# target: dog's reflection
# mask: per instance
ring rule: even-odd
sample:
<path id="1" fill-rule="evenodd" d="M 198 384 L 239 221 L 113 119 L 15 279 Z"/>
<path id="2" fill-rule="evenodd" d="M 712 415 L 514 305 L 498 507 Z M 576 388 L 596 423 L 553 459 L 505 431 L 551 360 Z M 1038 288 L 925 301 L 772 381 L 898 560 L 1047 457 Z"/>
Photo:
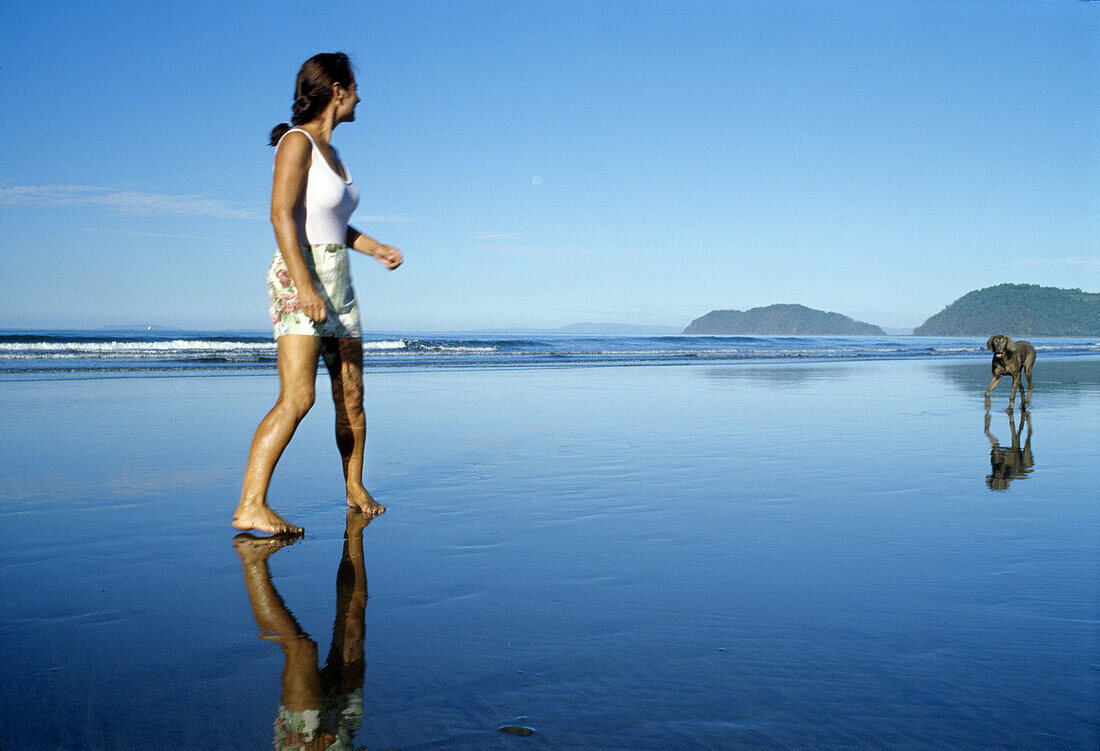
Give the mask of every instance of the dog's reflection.
<path id="1" fill-rule="evenodd" d="M 240 557 L 251 606 L 263 639 L 277 643 L 284 653 L 281 704 L 275 724 L 275 746 L 276 750 L 351 749 L 353 736 L 359 728 L 363 710 L 364 648 L 364 619 L 367 590 L 361 534 L 371 519 L 368 515 L 349 509 L 342 556 L 336 579 L 336 611 L 331 647 L 324 669 L 319 668 L 317 644 L 302 629 L 273 586 L 267 560 L 274 552 L 294 542 L 294 538 L 278 537 L 263 538 L 244 533 L 234 537 L 234 545 Z"/>
<path id="2" fill-rule="evenodd" d="M 990 460 L 991 464 L 991 474 L 986 477 L 986 484 L 992 490 L 1006 490 L 1011 482 L 1016 479 L 1026 478 L 1032 471 L 1034 463 L 1031 447 L 1032 429 L 1030 412 L 1022 411 L 1019 431 L 1017 428 L 1013 413 L 1008 411 L 1008 418 L 1012 436 L 1010 448 L 1002 448 L 996 437 L 990 431 L 991 414 L 987 411 L 984 417 L 984 430 L 991 444 Z M 1020 435 L 1026 427 L 1026 435 L 1022 449 Z"/>

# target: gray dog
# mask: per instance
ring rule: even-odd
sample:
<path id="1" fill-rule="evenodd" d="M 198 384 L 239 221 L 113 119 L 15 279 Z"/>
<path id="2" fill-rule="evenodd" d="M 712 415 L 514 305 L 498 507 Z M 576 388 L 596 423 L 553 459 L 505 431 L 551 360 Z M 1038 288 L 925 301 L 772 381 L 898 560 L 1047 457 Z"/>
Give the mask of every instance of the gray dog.
<path id="1" fill-rule="evenodd" d="M 1009 409 L 1013 408 L 1015 398 L 1021 382 L 1021 375 L 1026 375 L 1028 386 L 1027 396 L 1021 395 L 1022 409 L 1030 407 L 1033 383 L 1032 378 L 1032 368 L 1036 358 L 1035 348 L 1028 341 L 1015 341 L 1005 335 L 993 335 L 987 342 L 987 349 L 993 352 L 991 367 L 993 377 L 985 393 L 988 409 L 988 398 L 1003 376 L 1010 375 L 1013 379 L 1013 386 L 1010 398 Z"/>

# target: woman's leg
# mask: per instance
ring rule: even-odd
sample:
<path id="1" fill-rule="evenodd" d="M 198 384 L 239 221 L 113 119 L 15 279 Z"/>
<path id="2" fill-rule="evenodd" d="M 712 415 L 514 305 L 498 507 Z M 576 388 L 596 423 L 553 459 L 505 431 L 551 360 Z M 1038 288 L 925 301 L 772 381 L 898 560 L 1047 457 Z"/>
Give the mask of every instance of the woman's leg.
<path id="1" fill-rule="evenodd" d="M 385 508 L 374 500 L 364 487 L 362 479 L 366 434 L 363 406 L 362 363 L 362 341 L 358 338 L 323 339 L 323 354 L 332 384 L 332 391 L 335 409 L 335 431 L 337 445 L 341 455 L 346 485 L 348 506 L 373 516 L 384 512 Z"/>
<path id="2" fill-rule="evenodd" d="M 273 534 L 302 534 L 302 528 L 292 525 L 277 514 L 268 506 L 267 491 L 275 465 L 291 439 L 298 425 L 314 403 L 314 385 L 316 376 L 319 342 L 316 337 L 304 335 L 288 335 L 277 338 L 280 393 L 277 402 L 258 427 L 252 443 L 239 506 L 233 517 L 233 527 L 244 530 L 258 530 Z"/>

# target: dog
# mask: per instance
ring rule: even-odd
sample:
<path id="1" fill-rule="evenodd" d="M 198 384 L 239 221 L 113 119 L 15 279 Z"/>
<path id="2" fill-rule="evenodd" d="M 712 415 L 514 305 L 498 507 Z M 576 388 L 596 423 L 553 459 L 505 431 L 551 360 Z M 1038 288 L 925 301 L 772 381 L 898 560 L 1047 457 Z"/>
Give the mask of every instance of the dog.
<path id="1" fill-rule="evenodd" d="M 1024 410 L 1030 406 L 1033 386 L 1032 377 L 1032 368 L 1036 358 L 1035 348 L 1028 341 L 1014 341 L 1005 335 L 994 335 L 989 338 L 986 345 L 987 349 L 993 353 L 991 368 L 993 377 L 985 392 L 987 410 L 989 397 L 1003 376 L 1010 375 L 1013 379 L 1013 386 L 1008 409 L 1012 411 L 1022 375 L 1026 376 L 1028 384 L 1027 396 L 1021 395 L 1021 405 Z"/>

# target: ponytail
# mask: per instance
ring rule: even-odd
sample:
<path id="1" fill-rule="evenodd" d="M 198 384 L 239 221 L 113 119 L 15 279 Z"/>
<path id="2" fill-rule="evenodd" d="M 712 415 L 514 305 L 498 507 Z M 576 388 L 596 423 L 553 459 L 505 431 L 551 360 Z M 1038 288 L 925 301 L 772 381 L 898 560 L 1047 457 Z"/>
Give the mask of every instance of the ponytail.
<path id="1" fill-rule="evenodd" d="M 282 138 L 292 127 L 287 123 L 280 123 L 273 128 L 270 135 L 269 145 L 275 147 Z"/>

